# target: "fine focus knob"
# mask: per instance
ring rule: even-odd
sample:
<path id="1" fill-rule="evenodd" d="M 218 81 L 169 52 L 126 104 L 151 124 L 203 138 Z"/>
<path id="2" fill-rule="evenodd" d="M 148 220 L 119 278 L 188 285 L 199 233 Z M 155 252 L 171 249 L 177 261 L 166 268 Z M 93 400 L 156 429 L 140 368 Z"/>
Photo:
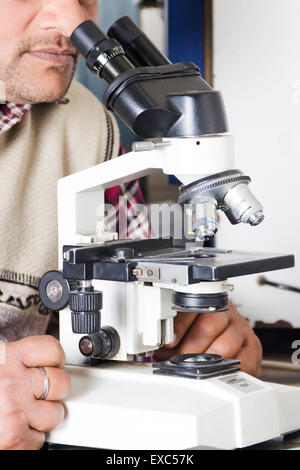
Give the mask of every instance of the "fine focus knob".
<path id="1" fill-rule="evenodd" d="M 97 358 L 106 359 L 110 358 L 114 356 L 118 353 L 120 346 L 120 339 L 117 331 L 111 327 L 107 326 L 103 328 L 97 333 L 85 336 L 80 339 L 79 346 L 80 351 L 84 356 L 89 357 L 93 357 Z"/>
<path id="2" fill-rule="evenodd" d="M 102 292 L 92 291 L 84 291 L 80 292 L 71 292 L 69 301 L 70 307 L 72 314 L 72 327 L 73 333 L 78 334 L 90 334 L 99 332 L 101 325 L 101 318 L 100 311 L 102 308 Z"/>

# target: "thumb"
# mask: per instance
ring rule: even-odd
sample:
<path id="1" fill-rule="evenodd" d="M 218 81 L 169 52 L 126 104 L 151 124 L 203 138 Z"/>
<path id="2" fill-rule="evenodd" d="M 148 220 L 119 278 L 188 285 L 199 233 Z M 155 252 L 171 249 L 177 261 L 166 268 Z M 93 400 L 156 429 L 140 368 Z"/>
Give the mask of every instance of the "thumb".
<path id="1" fill-rule="evenodd" d="M 174 340 L 172 344 L 165 345 L 166 350 L 167 349 L 172 349 L 176 348 L 198 316 L 198 314 L 192 313 L 188 313 L 178 312 L 174 320 Z"/>

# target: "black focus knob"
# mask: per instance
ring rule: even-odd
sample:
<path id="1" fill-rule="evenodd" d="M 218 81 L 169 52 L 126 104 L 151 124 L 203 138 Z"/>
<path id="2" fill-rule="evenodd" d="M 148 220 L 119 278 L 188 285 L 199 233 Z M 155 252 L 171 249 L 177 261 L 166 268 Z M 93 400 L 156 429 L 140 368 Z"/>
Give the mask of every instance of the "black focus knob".
<path id="1" fill-rule="evenodd" d="M 102 292 L 96 291 L 84 291 L 82 292 L 71 292 L 70 295 L 69 305 L 72 312 L 97 312 L 102 309 L 103 302 L 102 301 L 103 295 L 102 297 Z"/>
<path id="2" fill-rule="evenodd" d="M 39 292 L 41 300 L 45 307 L 53 311 L 58 311 L 64 309 L 67 305 L 69 301 L 70 289 L 70 281 L 64 279 L 62 272 L 52 270 L 43 275 L 40 281 L 39 288 Z"/>
<path id="3" fill-rule="evenodd" d="M 71 292 L 69 304 L 72 314 L 72 329 L 74 334 L 90 334 L 99 332 L 101 325 L 101 316 L 100 311 L 102 308 L 102 292 L 94 291 L 81 291 L 77 292 Z"/>
<path id="4" fill-rule="evenodd" d="M 106 359 L 110 358 L 114 356 L 118 353 L 120 346 L 120 339 L 117 331 L 111 327 L 107 326 L 103 328 L 97 333 L 85 336 L 80 339 L 79 346 L 80 351 L 84 356 L 97 358 Z"/>
<path id="5" fill-rule="evenodd" d="M 82 312 L 80 313 L 72 312 L 72 329 L 73 333 L 78 334 L 89 334 L 99 332 L 101 325 L 101 317 L 100 312 L 94 312 L 86 313 Z"/>

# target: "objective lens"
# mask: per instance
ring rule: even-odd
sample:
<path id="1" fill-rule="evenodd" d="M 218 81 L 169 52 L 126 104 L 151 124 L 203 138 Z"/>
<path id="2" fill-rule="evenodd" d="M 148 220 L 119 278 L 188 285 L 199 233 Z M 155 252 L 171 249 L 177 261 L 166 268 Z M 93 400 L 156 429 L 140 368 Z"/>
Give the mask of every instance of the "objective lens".
<path id="1" fill-rule="evenodd" d="M 237 224 L 241 222 L 255 226 L 261 223 L 264 219 L 263 207 L 252 193 L 248 186 L 251 181 L 251 179 L 239 170 L 229 170 L 203 178 L 180 188 L 180 196 L 178 201 L 181 205 L 186 204 L 194 204 L 195 201 L 200 201 L 206 197 L 217 201 L 217 209 L 224 211 L 229 220 L 233 224 Z M 214 221 L 212 213 L 208 218 L 209 211 L 213 211 L 213 205 L 206 204 L 205 208 L 206 212 L 206 220 Z M 209 232 L 209 223 L 208 227 L 204 230 Z M 213 229 L 214 224 L 210 225 Z M 214 230 L 210 230 L 211 234 Z M 197 221 L 197 215 L 195 220 Z"/>
<path id="2" fill-rule="evenodd" d="M 264 219 L 263 208 L 259 201 L 254 196 L 249 188 L 246 184 L 242 183 L 237 185 L 230 190 L 225 196 L 224 200 L 229 209 L 226 210 L 226 214 L 230 221 L 234 224 L 241 222 L 250 224 L 251 226 L 255 226 L 261 223 Z"/>
<path id="3" fill-rule="evenodd" d="M 95 23 L 89 20 L 78 26 L 72 34 L 70 40 L 71 42 L 86 59 L 86 63 L 89 69 L 109 83 L 115 80 L 118 76 L 127 71 L 135 68 L 129 60 L 128 60 L 122 47 L 116 40 L 108 38 Z"/>
<path id="4" fill-rule="evenodd" d="M 197 241 L 208 241 L 214 238 L 218 228 L 217 225 L 217 202 L 214 198 L 210 197 L 200 197 L 192 201 L 193 232 L 194 232 Z"/>

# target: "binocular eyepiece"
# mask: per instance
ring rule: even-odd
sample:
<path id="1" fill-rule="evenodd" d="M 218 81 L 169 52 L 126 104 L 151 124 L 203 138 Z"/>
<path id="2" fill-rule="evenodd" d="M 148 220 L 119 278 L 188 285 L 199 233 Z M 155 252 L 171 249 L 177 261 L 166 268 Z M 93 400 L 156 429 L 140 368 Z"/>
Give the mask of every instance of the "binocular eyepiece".
<path id="1" fill-rule="evenodd" d="M 133 64 L 128 60 L 122 47 L 117 41 L 108 37 L 91 21 L 86 21 L 76 28 L 71 37 L 71 41 L 72 43 L 86 59 L 86 63 L 89 69 L 107 82 L 112 83 L 118 76 L 127 71 L 134 68 Z"/>
<path id="2" fill-rule="evenodd" d="M 105 80 L 108 84 L 102 99 L 103 103 L 108 110 L 114 112 L 132 132 L 142 139 L 195 136 L 224 133 L 228 130 L 221 94 L 210 87 L 201 76 L 200 70 L 195 64 L 188 62 L 173 64 L 161 53 L 144 33 L 129 17 L 123 17 L 115 22 L 110 28 L 106 36 L 93 21 L 85 21 L 75 29 L 70 38 L 71 42 L 86 60 L 87 67 L 100 78 Z"/>
<path id="3" fill-rule="evenodd" d="M 107 35 L 92 21 L 86 21 L 77 27 L 71 36 L 71 42 L 85 58 L 88 68 L 109 83 L 112 83 L 119 75 L 136 67 L 147 66 L 157 66 L 170 64 L 169 60 L 159 51 L 136 24 L 128 17 L 124 17 L 114 23 L 109 30 Z"/>

